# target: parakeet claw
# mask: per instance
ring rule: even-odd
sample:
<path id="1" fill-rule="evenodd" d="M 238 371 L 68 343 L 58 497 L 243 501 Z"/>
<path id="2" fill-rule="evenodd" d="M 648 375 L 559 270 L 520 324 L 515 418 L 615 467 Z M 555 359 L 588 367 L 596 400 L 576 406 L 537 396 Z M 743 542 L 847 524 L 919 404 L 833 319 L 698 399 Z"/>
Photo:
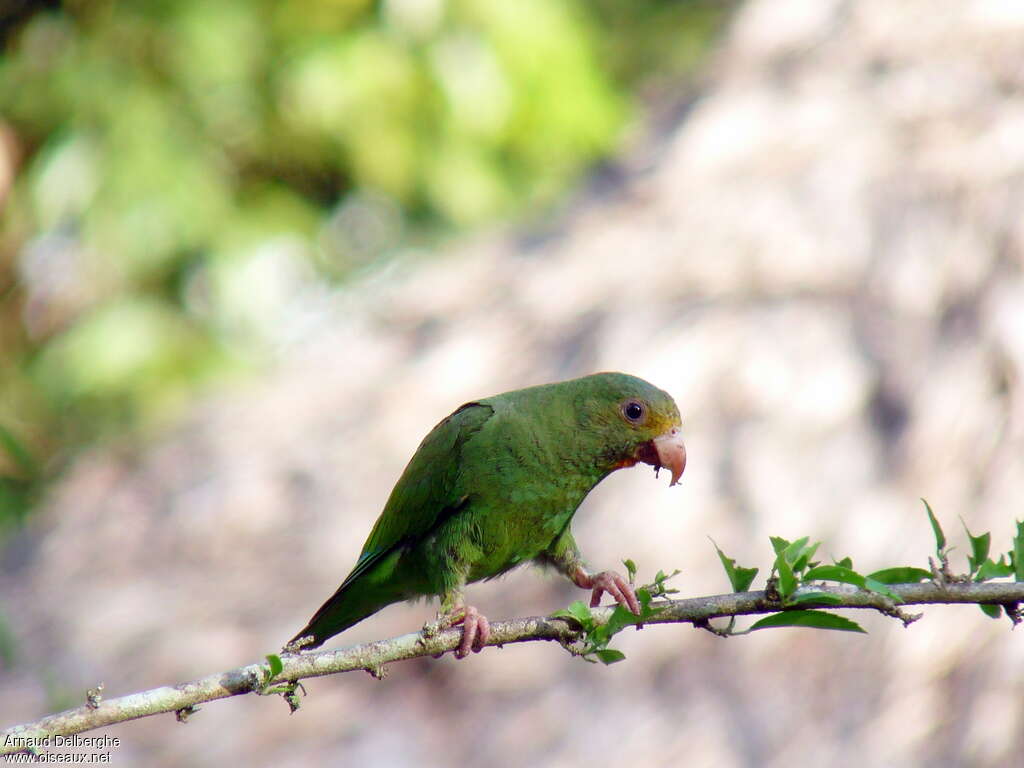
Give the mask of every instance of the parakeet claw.
<path id="1" fill-rule="evenodd" d="M 454 652 L 456 659 L 462 659 L 469 655 L 471 649 L 475 654 L 480 652 L 486 644 L 490 635 L 490 628 L 488 619 L 477 611 L 474 606 L 466 606 L 458 611 L 462 612 L 461 616 L 456 615 L 451 622 L 453 625 L 461 623 L 463 627 L 463 635 L 460 645 Z"/>
<path id="2" fill-rule="evenodd" d="M 627 608 L 636 615 L 640 615 L 640 606 L 633 587 L 620 575 L 612 571 L 606 571 L 595 574 L 588 574 L 582 570 L 575 573 L 574 582 L 580 587 L 586 589 L 592 589 L 590 607 L 598 607 L 602 596 L 606 591 L 618 604 Z"/>

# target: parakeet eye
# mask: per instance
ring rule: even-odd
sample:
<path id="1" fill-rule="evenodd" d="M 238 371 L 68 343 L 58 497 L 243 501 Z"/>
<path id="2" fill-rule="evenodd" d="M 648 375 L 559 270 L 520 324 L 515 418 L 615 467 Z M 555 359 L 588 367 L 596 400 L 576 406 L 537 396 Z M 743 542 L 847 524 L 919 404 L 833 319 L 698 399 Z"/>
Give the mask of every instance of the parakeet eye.
<path id="1" fill-rule="evenodd" d="M 637 424 L 641 423 L 646 417 L 647 410 L 644 404 L 636 400 L 629 400 L 622 404 L 621 410 L 623 415 L 629 423 Z"/>

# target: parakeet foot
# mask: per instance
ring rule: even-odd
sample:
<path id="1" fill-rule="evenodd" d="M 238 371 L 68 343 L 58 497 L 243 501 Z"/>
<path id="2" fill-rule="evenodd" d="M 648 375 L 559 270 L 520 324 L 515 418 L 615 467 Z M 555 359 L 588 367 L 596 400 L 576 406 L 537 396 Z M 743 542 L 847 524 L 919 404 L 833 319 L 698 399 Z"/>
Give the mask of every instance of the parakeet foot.
<path id="1" fill-rule="evenodd" d="M 481 651 L 488 641 L 490 634 L 490 627 L 488 619 L 484 616 L 473 606 L 459 606 L 444 614 L 439 614 L 437 620 L 424 625 L 423 631 L 426 636 L 431 636 L 443 629 L 449 628 L 459 624 L 463 624 L 463 636 L 459 646 L 454 651 L 455 657 L 459 659 L 465 658 L 472 651 L 477 653 Z"/>
<path id="2" fill-rule="evenodd" d="M 598 607 L 602 596 L 606 591 L 618 604 L 627 608 L 636 615 L 640 615 L 640 606 L 633 587 L 618 573 L 611 571 L 605 571 L 595 574 L 588 574 L 581 567 L 573 576 L 573 580 L 576 585 L 585 589 L 592 589 L 590 607 Z"/>
<path id="3" fill-rule="evenodd" d="M 470 650 L 479 653 L 487 643 L 490 635 L 490 628 L 488 619 L 477 611 L 474 606 L 466 606 L 461 609 L 462 617 L 456 616 L 452 622 L 452 625 L 462 623 L 463 627 L 463 636 L 460 645 L 454 652 L 456 659 L 462 659 L 469 655 Z"/>

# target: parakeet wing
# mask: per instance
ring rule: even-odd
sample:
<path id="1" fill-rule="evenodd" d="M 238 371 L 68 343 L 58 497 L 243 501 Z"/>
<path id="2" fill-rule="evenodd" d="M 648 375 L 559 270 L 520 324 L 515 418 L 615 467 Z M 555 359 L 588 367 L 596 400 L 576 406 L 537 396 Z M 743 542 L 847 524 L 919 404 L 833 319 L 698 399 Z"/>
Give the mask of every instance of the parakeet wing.
<path id="1" fill-rule="evenodd" d="M 462 406 L 436 426 L 424 439 L 408 464 L 392 492 L 384 509 L 367 539 L 355 566 L 338 591 L 343 590 L 394 549 L 422 538 L 465 504 L 468 499 L 460 493 L 461 451 L 466 441 L 479 431 L 495 411 L 490 405 L 472 401 Z"/>

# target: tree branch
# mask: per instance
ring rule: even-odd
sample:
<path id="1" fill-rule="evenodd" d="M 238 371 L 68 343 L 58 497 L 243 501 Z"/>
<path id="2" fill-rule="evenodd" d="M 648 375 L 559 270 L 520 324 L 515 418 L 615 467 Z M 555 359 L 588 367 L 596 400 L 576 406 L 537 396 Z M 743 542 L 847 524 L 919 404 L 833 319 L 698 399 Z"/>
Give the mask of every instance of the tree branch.
<path id="1" fill-rule="evenodd" d="M 96 688 L 88 692 L 86 705 L 9 728 L 0 734 L 0 755 L 45 747 L 47 735 L 70 735 L 121 722 L 161 713 L 176 712 L 182 721 L 201 703 L 248 693 L 269 693 L 271 685 L 361 669 L 382 678 L 385 663 L 439 654 L 456 648 L 461 638 L 461 629 L 455 628 L 427 637 L 420 632 L 346 648 L 280 655 L 284 670 L 265 683 L 267 664 L 251 664 L 174 686 L 166 686 L 102 701 Z M 764 590 L 658 602 L 653 605 L 662 610 L 644 624 L 690 623 L 707 629 L 709 619 L 776 612 L 784 608 Z M 1024 582 L 939 583 L 890 585 L 903 600 L 899 606 L 929 604 L 994 604 L 1007 606 L 1010 617 L 1019 617 L 1018 604 L 1024 603 Z M 553 639 L 568 648 L 581 636 L 577 626 L 568 620 L 543 617 L 530 617 L 492 623 L 489 646 Z M 798 608 L 870 608 L 910 623 L 915 618 L 902 615 L 892 601 L 876 593 L 853 588 L 815 586 L 814 591 L 832 594 L 842 602 L 835 604 L 804 602 Z M 595 608 L 593 614 L 597 623 L 606 622 L 613 609 Z"/>

